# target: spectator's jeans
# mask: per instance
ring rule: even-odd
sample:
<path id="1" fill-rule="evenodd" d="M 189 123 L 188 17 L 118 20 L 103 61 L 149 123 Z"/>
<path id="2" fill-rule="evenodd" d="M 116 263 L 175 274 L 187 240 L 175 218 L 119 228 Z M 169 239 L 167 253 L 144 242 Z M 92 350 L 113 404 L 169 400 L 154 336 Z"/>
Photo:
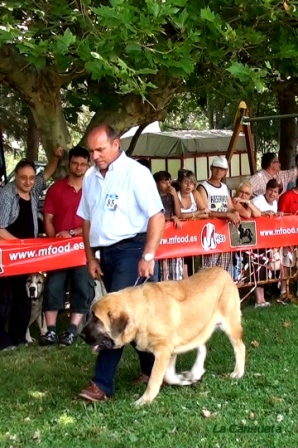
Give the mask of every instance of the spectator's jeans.
<path id="1" fill-rule="evenodd" d="M 134 286 L 138 276 L 138 262 L 142 256 L 146 235 L 137 235 L 137 237 L 128 243 L 122 243 L 104 248 L 100 248 L 101 261 L 100 262 L 103 273 L 104 273 L 103 280 L 107 292 L 114 292 L 129 286 Z M 113 392 L 113 380 L 115 375 L 116 369 L 121 357 L 123 349 L 117 349 L 113 350 L 101 350 L 97 358 L 93 382 L 105 392 L 110 397 Z M 153 353 L 141 352 L 136 349 L 139 357 L 141 369 L 144 374 L 150 376 L 154 361 Z M 151 277 L 150 282 L 156 279 Z"/>

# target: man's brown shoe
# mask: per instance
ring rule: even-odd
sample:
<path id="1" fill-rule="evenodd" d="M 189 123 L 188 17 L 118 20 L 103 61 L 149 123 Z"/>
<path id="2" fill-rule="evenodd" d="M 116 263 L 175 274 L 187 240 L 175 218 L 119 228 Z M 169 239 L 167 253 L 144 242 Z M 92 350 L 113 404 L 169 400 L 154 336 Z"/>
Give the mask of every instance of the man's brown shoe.
<path id="1" fill-rule="evenodd" d="M 95 383 L 91 382 L 91 384 L 89 388 L 85 389 L 80 392 L 79 397 L 92 402 L 107 401 L 111 398 L 105 394 L 105 392 L 100 389 Z"/>
<path id="2" fill-rule="evenodd" d="M 138 385 L 147 384 L 149 380 L 149 376 L 142 373 L 143 374 L 139 374 L 135 379 L 134 378 L 133 385 L 138 386 Z"/>

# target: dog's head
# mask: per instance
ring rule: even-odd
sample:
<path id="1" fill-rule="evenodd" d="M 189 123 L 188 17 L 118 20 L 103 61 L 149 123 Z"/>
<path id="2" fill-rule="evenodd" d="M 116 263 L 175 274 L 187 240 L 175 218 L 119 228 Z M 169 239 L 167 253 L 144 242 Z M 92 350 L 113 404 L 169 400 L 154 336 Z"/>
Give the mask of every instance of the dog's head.
<path id="1" fill-rule="evenodd" d="M 38 300 L 41 296 L 43 292 L 44 288 L 45 277 L 44 274 L 39 273 L 35 273 L 30 275 L 29 275 L 26 282 L 26 290 L 28 298 L 32 300 Z"/>
<path id="2" fill-rule="evenodd" d="M 108 349 L 119 348 L 132 340 L 126 333 L 129 321 L 129 316 L 121 297 L 123 296 L 123 292 L 113 293 L 107 295 L 93 305 L 92 310 L 91 317 L 86 325 L 83 329 L 80 335 L 88 345 L 93 346 L 93 350 L 96 351 L 103 349 Z"/>

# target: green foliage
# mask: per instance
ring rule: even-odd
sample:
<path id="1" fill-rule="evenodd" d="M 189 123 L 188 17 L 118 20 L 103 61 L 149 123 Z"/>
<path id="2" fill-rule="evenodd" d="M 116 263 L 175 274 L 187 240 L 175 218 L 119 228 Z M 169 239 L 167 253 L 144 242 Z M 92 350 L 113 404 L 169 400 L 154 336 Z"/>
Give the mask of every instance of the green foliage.
<path id="1" fill-rule="evenodd" d="M 82 110 L 98 111 L 115 100 L 116 95 L 121 96 L 138 95 L 155 110 L 160 110 L 156 100 L 162 92 L 169 89 L 168 97 L 161 105 L 169 104 L 176 91 L 189 92 L 192 98 L 205 98 L 206 105 L 200 111 L 194 106 L 187 117 L 187 105 L 184 99 L 183 117 L 177 118 L 175 126 L 186 125 L 196 121 L 196 115 L 200 114 L 199 125 L 229 126 L 234 118 L 229 109 L 241 99 L 247 100 L 248 106 L 252 106 L 256 94 L 265 95 L 291 80 L 297 89 L 298 46 L 298 9 L 294 2 L 271 0 L 212 0 L 208 2 L 195 0 L 102 0 L 5 0 L 0 3 L 1 24 L 0 29 L 0 81 L 22 94 L 22 99 L 32 105 L 32 90 L 42 89 L 47 80 L 47 91 L 62 88 L 61 95 L 68 124 L 77 126 Z M 24 94 L 27 73 L 33 74 L 35 80 Z M 66 126 L 62 125 L 56 135 L 61 136 Z M 173 104 L 170 120 L 175 121 Z M 264 136 L 264 148 L 268 142 Z M 49 135 L 43 141 L 49 141 Z"/>
<path id="2" fill-rule="evenodd" d="M 228 0 L 212 0 L 207 4 L 193 0 L 171 0 L 163 1 L 149 0 L 145 2 L 116 0 L 103 2 L 88 0 L 70 2 L 66 0 L 37 1 L 26 0 L 20 1 L 1 2 L 0 9 L 2 24 L 0 31 L 0 45 L 13 44 L 27 61 L 38 69 L 53 67 L 58 73 L 82 71 L 82 76 L 90 75 L 93 80 L 101 80 L 106 77 L 113 79 L 122 93 L 133 92 L 146 96 L 155 86 L 152 76 L 162 71 L 170 77 L 186 79 L 195 72 L 199 77 L 204 73 L 219 76 L 226 82 L 230 82 L 231 76 L 242 84 L 261 92 L 279 77 L 296 76 L 298 63 L 297 33 L 298 9 L 291 3 L 282 3 L 275 0 L 245 2 Z"/>

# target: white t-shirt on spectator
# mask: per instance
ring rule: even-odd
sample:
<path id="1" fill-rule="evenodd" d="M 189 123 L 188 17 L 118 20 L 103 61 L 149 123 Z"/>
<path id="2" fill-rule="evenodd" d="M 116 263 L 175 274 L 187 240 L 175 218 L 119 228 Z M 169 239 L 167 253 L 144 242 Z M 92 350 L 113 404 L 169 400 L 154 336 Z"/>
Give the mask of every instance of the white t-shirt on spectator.
<path id="1" fill-rule="evenodd" d="M 265 196 L 266 195 L 260 194 L 252 199 L 252 201 L 257 208 L 262 212 L 273 211 L 271 212 L 277 213 L 277 200 L 274 201 L 273 204 L 269 204 L 266 199 Z"/>

